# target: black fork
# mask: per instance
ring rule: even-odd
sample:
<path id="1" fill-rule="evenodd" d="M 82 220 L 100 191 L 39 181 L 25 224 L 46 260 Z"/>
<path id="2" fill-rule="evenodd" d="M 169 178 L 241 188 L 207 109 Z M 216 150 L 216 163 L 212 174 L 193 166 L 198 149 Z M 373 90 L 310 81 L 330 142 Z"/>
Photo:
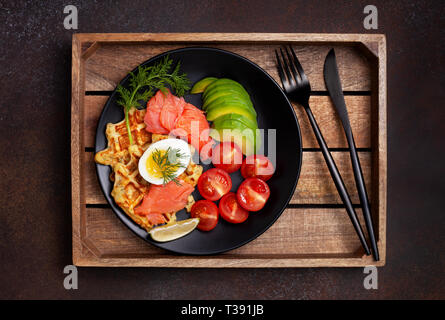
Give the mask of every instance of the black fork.
<path id="1" fill-rule="evenodd" d="M 344 205 L 362 245 L 367 255 L 371 254 L 362 229 L 344 183 L 335 163 L 331 155 L 321 132 L 309 106 L 309 100 L 311 89 L 309 81 L 303 70 L 303 69 L 295 54 L 294 50 L 289 46 L 284 48 L 286 55 L 284 54 L 282 49 L 280 48 L 281 59 L 276 49 L 275 52 L 278 65 L 278 72 L 283 85 L 284 91 L 290 100 L 303 106 L 306 112 L 317 140 L 333 180 Z"/>

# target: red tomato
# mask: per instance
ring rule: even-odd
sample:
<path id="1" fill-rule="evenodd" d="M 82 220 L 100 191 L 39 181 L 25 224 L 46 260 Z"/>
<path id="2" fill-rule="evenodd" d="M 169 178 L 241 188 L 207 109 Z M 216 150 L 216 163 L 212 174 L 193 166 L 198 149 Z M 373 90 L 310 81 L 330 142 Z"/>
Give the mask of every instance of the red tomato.
<path id="1" fill-rule="evenodd" d="M 212 168 L 203 173 L 200 177 L 198 181 L 198 189 L 200 193 L 205 199 L 213 201 L 219 200 L 222 196 L 229 192 L 232 186 L 232 181 L 230 177 L 224 170 L 216 168 Z"/>
<path id="2" fill-rule="evenodd" d="M 262 155 L 251 155 L 246 157 L 241 167 L 241 173 L 244 178 L 249 178 L 254 177 L 259 178 L 265 181 L 269 180 L 272 176 L 275 170 L 273 165 L 271 161 L 266 157 Z"/>
<path id="3" fill-rule="evenodd" d="M 242 223 L 248 218 L 249 212 L 243 208 L 237 203 L 236 194 L 231 192 L 222 197 L 219 203 L 219 211 L 223 219 L 231 223 Z"/>
<path id="4" fill-rule="evenodd" d="M 192 206 L 191 211 L 191 217 L 200 219 L 199 223 L 197 227 L 200 230 L 205 231 L 209 231 L 213 229 L 217 225 L 218 219 L 218 209 L 215 203 L 211 201 L 207 200 L 199 200 Z"/>
<path id="5" fill-rule="evenodd" d="M 207 140 L 200 140 L 200 156 L 202 161 L 206 163 L 208 163 L 211 161 L 206 161 L 211 158 L 212 154 L 212 148 L 215 143 L 216 143 L 212 138 L 208 137 Z"/>
<path id="6" fill-rule="evenodd" d="M 242 182 L 237 191 L 237 199 L 239 204 L 245 209 L 249 211 L 258 211 L 263 208 L 268 199 L 270 195 L 270 190 L 266 182 L 258 178 L 248 178 Z"/>
<path id="7" fill-rule="evenodd" d="M 243 158 L 243 154 L 240 148 L 233 142 L 222 142 L 213 148 L 212 155 L 212 162 L 214 166 L 223 170 L 229 173 L 233 173 L 241 168 Z"/>

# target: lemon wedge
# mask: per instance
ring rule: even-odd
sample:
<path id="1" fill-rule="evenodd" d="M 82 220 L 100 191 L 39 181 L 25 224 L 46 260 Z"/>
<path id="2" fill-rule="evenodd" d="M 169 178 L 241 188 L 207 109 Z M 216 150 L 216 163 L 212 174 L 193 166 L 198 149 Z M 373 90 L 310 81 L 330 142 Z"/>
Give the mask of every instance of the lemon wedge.
<path id="1" fill-rule="evenodd" d="M 165 242 L 174 240 L 184 236 L 190 233 L 196 228 L 199 223 L 199 218 L 192 218 L 189 219 L 178 221 L 172 224 L 167 225 L 154 228 L 149 232 L 153 240 L 160 242 Z"/>

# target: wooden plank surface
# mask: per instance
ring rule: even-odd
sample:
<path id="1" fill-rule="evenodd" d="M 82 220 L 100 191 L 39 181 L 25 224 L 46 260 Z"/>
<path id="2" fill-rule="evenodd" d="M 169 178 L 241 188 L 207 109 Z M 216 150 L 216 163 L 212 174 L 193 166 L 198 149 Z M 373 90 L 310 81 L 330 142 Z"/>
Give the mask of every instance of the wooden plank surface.
<path id="1" fill-rule="evenodd" d="M 343 204 L 337 191 L 321 152 L 303 152 L 303 159 L 300 177 L 296 190 L 290 202 L 292 204 Z M 348 152 L 337 152 L 335 151 L 331 153 L 342 177 L 346 187 L 350 195 L 351 200 L 355 205 L 360 203 L 355 184 L 350 157 Z M 359 156 L 367 189 L 370 191 L 371 181 L 371 152 L 359 152 Z M 369 198 L 372 202 L 372 196 L 369 191 Z"/>
<path id="2" fill-rule="evenodd" d="M 296 190 L 290 202 L 292 204 L 340 204 L 342 203 L 324 160 L 321 152 L 316 151 L 314 152 L 303 152 L 303 158 L 300 176 Z M 95 166 L 93 158 L 95 153 L 89 152 L 85 154 L 84 164 L 85 195 L 87 204 L 105 204 L 107 203 L 100 188 L 97 178 Z M 348 152 L 332 152 L 332 155 L 344 180 L 346 186 L 350 194 L 351 200 L 354 204 L 359 204 L 359 200 L 355 185 L 355 183 L 349 156 Z M 359 157 L 361 162 L 363 173 L 369 194 L 370 201 L 372 200 L 371 187 L 371 152 L 359 152 Z"/>
<path id="3" fill-rule="evenodd" d="M 311 96 L 310 101 L 311 109 L 318 123 L 326 142 L 330 148 L 344 148 L 348 147 L 344 132 L 341 123 L 331 102 L 330 97 L 326 96 Z M 371 122 L 370 115 L 371 105 L 370 96 L 345 96 L 346 103 L 355 141 L 358 148 L 371 148 Z M 84 139 L 84 143 L 86 147 L 94 147 L 94 140 L 99 116 L 109 96 L 85 96 Z M 303 108 L 295 104 L 293 104 L 299 122 L 302 136 L 303 148 L 319 148 L 318 144 L 309 122 Z"/>
<path id="4" fill-rule="evenodd" d="M 101 44 L 96 51 L 85 63 L 86 80 L 85 91 L 102 91 L 113 90 L 116 86 L 129 72 L 143 62 L 154 56 L 169 50 L 190 46 L 184 43 L 178 44 L 138 44 L 124 45 L 116 43 Z M 369 64 L 364 56 L 358 52 L 357 48 L 352 46 L 324 45 L 311 46 L 305 45 L 294 45 L 293 47 L 311 83 L 311 88 L 315 91 L 326 90 L 323 78 L 323 63 L 328 52 L 333 46 L 335 49 L 343 90 L 360 91 L 367 91 L 371 89 Z M 274 50 L 279 48 L 280 44 L 263 44 L 259 46 L 250 46 L 243 44 L 212 44 L 211 47 L 227 50 L 241 55 L 249 59 L 267 71 L 276 81 L 280 81 L 277 73 Z M 198 46 L 204 46 L 207 44 L 192 44 Z"/>
<path id="5" fill-rule="evenodd" d="M 278 256 L 292 255 L 345 254 L 363 255 L 363 251 L 345 209 L 323 209 L 319 208 L 313 209 L 294 208 L 286 210 L 270 229 L 247 245 L 223 254 L 233 256 L 255 255 Z M 86 239 L 95 249 L 96 254 L 103 258 L 108 257 L 149 257 L 153 255 L 166 256 L 168 252 L 150 245 L 129 231 L 115 216 L 111 209 L 93 208 L 86 208 L 86 220 L 87 226 Z M 364 228 L 361 212 L 359 209 L 357 213 Z"/>
<path id="6" fill-rule="evenodd" d="M 73 37 L 73 75 L 73 107 L 72 124 L 80 138 L 72 140 L 73 165 L 82 173 L 73 177 L 73 191 L 78 190 L 77 196 L 73 194 L 73 260 L 76 265 L 119 266 L 206 267 L 288 267 L 385 265 L 386 219 L 386 95 L 386 44 L 382 35 L 319 35 L 287 34 L 78 34 Z M 331 207 L 341 203 L 320 151 L 315 150 L 318 146 L 303 110 L 298 106 L 294 106 L 301 128 L 304 148 L 309 149 L 303 152 L 303 163 L 299 183 L 291 202 L 294 207 L 288 208 L 271 228 L 258 238 L 245 246 L 217 256 L 205 257 L 176 256 L 147 244 L 129 231 L 115 216 L 109 208 L 86 208 L 85 204 L 107 204 L 98 184 L 91 152 L 84 152 L 86 147 L 93 147 L 97 120 L 108 96 L 84 96 L 85 91 L 110 91 L 132 69 L 142 62 L 159 53 L 184 46 L 206 46 L 217 47 L 241 54 L 259 65 L 278 80 L 273 53 L 274 49 L 285 43 L 292 43 L 311 82 L 313 91 L 325 91 L 322 71 L 324 58 L 331 47 L 335 48 L 344 90 L 357 92 L 345 97 L 357 146 L 366 150 L 359 153 L 363 171 L 373 205 L 373 213 L 377 218 L 377 223 L 382 261 L 375 263 L 372 258 L 365 256 L 344 208 Z M 322 93 L 311 97 L 310 105 L 330 148 L 346 148 L 347 144 L 339 121 L 328 96 Z M 359 204 L 348 153 L 336 150 L 333 154 L 354 203 Z M 371 51 L 370 55 L 364 55 L 359 46 L 360 42 Z M 81 60 L 75 51 L 83 54 Z"/>

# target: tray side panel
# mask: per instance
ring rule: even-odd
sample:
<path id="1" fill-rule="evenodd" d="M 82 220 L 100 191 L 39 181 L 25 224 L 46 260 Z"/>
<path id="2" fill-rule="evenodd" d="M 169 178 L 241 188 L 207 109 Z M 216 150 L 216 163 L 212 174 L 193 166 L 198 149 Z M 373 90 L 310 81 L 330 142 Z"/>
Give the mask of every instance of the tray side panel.
<path id="1" fill-rule="evenodd" d="M 71 119 L 71 177 L 72 199 L 72 220 L 73 262 L 76 263 L 82 255 L 81 248 L 81 228 L 80 224 L 83 207 L 82 191 L 83 163 L 83 152 L 82 148 L 83 142 L 83 136 L 82 125 L 84 113 L 83 112 L 83 94 L 84 88 L 82 79 L 81 50 L 81 43 L 76 35 L 74 35 L 72 41 L 72 84 Z"/>

